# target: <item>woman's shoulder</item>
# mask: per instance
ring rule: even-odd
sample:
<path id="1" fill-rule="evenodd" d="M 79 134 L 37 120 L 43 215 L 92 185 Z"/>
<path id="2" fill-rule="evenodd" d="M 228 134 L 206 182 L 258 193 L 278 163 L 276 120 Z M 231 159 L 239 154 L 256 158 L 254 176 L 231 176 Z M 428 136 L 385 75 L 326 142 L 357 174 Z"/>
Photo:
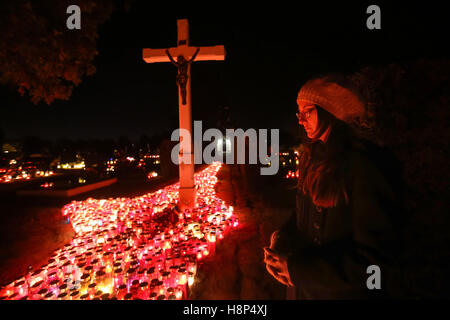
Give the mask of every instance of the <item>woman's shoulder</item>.
<path id="1" fill-rule="evenodd" d="M 391 194 L 396 187 L 393 184 L 394 173 L 391 171 L 392 167 L 387 163 L 391 160 L 381 153 L 375 154 L 363 149 L 355 149 L 349 151 L 347 155 L 347 166 L 350 172 L 350 181 L 353 186 L 370 185 L 370 189 L 382 191 L 384 193 Z"/>
<path id="2" fill-rule="evenodd" d="M 398 161 L 390 150 L 379 146 L 371 142 L 365 141 L 358 141 L 347 151 L 346 159 L 353 168 L 366 171 L 372 171 L 380 174 L 384 176 L 392 176 L 399 173 L 401 169 Z"/>
<path id="3" fill-rule="evenodd" d="M 355 149 L 348 150 L 344 156 L 345 157 L 346 165 L 349 170 L 352 174 L 363 174 L 376 173 L 380 173 L 379 170 L 376 159 L 373 158 L 370 153 L 363 149 L 357 149 L 353 148 Z"/>

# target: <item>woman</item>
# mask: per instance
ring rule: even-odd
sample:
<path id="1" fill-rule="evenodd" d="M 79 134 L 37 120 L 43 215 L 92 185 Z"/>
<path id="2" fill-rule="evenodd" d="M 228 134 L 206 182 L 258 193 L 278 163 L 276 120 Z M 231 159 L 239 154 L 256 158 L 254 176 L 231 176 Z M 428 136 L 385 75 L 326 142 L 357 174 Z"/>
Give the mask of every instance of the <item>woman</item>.
<path id="1" fill-rule="evenodd" d="M 297 100 L 299 111 L 297 115 L 299 124 L 303 126 L 309 139 L 305 146 L 305 151 L 301 156 L 299 168 L 300 175 L 299 179 L 296 210 L 291 219 L 279 230 L 273 233 L 270 248 L 265 248 L 265 261 L 268 272 L 276 279 L 288 287 L 288 299 L 355 299 L 376 296 L 384 296 L 394 252 L 395 236 L 392 219 L 397 210 L 394 193 L 376 163 L 369 155 L 364 145 L 355 138 L 348 123 L 364 114 L 364 106 L 361 99 L 344 78 L 335 75 L 310 80 L 300 90 Z M 375 278 L 370 278 L 372 274 L 367 271 L 370 265 L 377 265 L 380 271 L 381 287 Z"/>

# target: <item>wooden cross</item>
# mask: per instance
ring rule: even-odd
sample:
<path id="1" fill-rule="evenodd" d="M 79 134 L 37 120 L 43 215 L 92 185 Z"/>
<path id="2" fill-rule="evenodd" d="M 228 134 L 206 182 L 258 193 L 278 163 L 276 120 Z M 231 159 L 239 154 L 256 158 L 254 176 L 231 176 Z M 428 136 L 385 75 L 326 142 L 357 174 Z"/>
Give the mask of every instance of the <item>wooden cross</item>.
<path id="1" fill-rule="evenodd" d="M 207 61 L 214 60 L 219 61 L 225 59 L 225 49 L 223 45 L 203 47 L 193 47 L 189 46 L 189 28 L 187 19 L 177 19 L 178 37 L 177 46 L 166 49 L 143 49 L 143 58 L 146 63 L 171 62 L 178 67 L 177 83 L 179 88 L 179 124 L 180 128 L 189 131 L 191 139 L 187 141 L 180 140 L 180 152 L 179 175 L 180 179 L 179 202 L 181 209 L 193 208 L 195 205 L 196 196 L 194 178 L 194 160 L 192 142 L 192 119 L 190 75 L 190 66 L 193 61 Z M 190 159 L 186 164 L 182 159 Z"/>

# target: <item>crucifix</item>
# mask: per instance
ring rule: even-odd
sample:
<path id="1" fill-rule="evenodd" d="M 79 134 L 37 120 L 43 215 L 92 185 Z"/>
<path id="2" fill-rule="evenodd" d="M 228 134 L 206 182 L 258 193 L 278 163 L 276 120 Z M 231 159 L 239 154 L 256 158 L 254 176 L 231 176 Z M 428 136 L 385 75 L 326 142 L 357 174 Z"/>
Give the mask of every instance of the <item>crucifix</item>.
<path id="1" fill-rule="evenodd" d="M 143 58 L 146 63 L 170 62 L 177 67 L 177 83 L 179 95 L 179 123 L 180 129 L 183 129 L 190 133 L 190 140 L 182 139 L 180 134 L 179 173 L 180 184 L 179 193 L 179 204 L 181 210 L 195 207 L 196 195 L 194 177 L 194 159 L 192 141 L 192 120 L 190 74 L 190 66 L 194 61 L 206 61 L 214 60 L 219 61 L 225 59 L 225 49 L 223 45 L 214 46 L 198 47 L 189 46 L 189 28 L 187 19 L 179 19 L 177 22 L 178 37 L 177 46 L 166 49 L 143 49 Z M 185 162 L 184 159 L 190 159 Z"/>

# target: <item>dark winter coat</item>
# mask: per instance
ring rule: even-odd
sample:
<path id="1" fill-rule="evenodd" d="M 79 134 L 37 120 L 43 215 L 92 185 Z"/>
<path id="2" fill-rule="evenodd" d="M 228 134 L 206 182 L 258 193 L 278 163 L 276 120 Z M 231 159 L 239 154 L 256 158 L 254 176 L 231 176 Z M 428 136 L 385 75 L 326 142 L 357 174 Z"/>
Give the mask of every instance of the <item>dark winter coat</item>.
<path id="1" fill-rule="evenodd" d="M 364 299 L 372 297 L 387 297 L 386 285 L 391 275 L 392 264 L 397 246 L 396 232 L 392 218 L 397 214 L 398 206 L 392 189 L 377 165 L 362 152 L 357 150 L 351 150 L 342 155 L 345 159 L 345 178 L 349 196 L 348 204 L 342 204 L 332 208 L 323 208 L 315 206 L 310 197 L 298 189 L 296 209 L 291 218 L 280 230 L 280 234 L 286 239 L 289 247 L 288 270 L 295 288 L 288 288 L 287 299 Z M 366 283 L 369 276 L 366 269 L 371 265 L 378 265 L 381 271 L 381 290 L 368 290 Z"/>

